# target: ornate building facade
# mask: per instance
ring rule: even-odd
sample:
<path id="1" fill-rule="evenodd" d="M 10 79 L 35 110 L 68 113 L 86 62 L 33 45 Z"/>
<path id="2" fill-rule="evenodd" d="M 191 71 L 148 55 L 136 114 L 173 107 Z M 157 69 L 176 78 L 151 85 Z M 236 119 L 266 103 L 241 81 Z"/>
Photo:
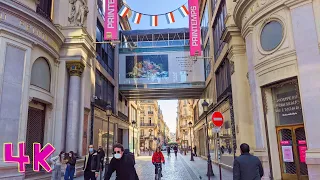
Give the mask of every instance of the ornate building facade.
<path id="1" fill-rule="evenodd" d="M 17 143 L 22 141 L 26 143 L 26 153 L 32 158 L 32 143 L 37 142 L 43 145 L 50 143 L 56 148 L 55 156 L 62 150 L 67 151 L 74 151 L 82 162 L 81 157 L 86 154 L 88 145 L 93 143 L 96 148 L 100 145 L 106 148 L 107 119 L 105 106 L 109 101 L 113 112 L 110 118 L 110 143 L 121 142 L 129 149 L 128 137 L 129 129 L 128 108 L 124 96 L 120 103 L 118 91 L 118 82 L 116 74 L 118 74 L 117 46 L 109 44 L 98 46 L 95 41 L 102 41 L 99 32 L 99 23 L 102 18 L 101 9 L 97 4 L 83 0 L 62 1 L 58 0 L 1 0 L 0 5 L 0 64 L 1 68 L 0 72 L 1 82 L 0 122 L 1 126 L 0 143 L 10 142 L 14 144 L 15 154 L 17 154 Z M 0 156 L 0 179 L 22 179 L 43 174 L 41 173 L 32 174 L 32 166 L 28 165 L 26 174 L 18 173 L 16 164 L 4 163 Z M 120 26 L 124 29 L 130 28 L 125 19 L 121 19 Z M 1 155 L 4 149 L 0 148 Z M 81 169 L 80 165 L 77 169 Z"/>

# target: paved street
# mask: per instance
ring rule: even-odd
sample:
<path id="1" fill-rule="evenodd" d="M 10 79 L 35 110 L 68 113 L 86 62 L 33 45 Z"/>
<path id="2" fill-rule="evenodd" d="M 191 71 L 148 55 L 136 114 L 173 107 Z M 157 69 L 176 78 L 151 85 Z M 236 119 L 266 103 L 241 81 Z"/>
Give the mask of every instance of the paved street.
<path id="1" fill-rule="evenodd" d="M 190 161 L 190 154 L 187 154 L 187 156 L 182 155 L 178 153 L 178 157 L 176 159 L 173 152 L 169 158 L 168 158 L 166 153 L 164 153 L 166 162 L 163 168 L 163 180 L 187 180 L 206 179 L 207 162 L 201 158 L 195 157 L 195 161 L 193 162 Z M 154 175 L 154 167 L 151 162 L 151 156 L 139 156 L 136 161 L 136 169 L 140 180 L 149 180 L 153 179 Z M 223 180 L 232 180 L 232 172 L 224 169 L 222 170 Z M 213 165 L 213 169 L 215 176 L 210 179 L 219 180 L 219 172 L 217 166 Z M 83 180 L 83 176 L 75 179 L 78 180 Z M 111 179 L 114 180 L 115 176 Z"/>

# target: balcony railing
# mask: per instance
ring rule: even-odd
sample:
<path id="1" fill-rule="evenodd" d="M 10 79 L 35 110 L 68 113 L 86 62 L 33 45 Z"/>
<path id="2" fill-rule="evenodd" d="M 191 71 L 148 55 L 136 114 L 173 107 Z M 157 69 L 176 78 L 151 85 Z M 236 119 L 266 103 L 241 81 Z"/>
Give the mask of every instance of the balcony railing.
<path id="1" fill-rule="evenodd" d="M 123 120 L 125 121 L 129 121 L 129 120 L 128 116 L 119 111 L 118 112 L 118 117 Z"/>
<path id="2" fill-rule="evenodd" d="M 180 125 L 180 128 L 188 128 L 188 125 L 186 124 L 182 125 Z"/>
<path id="3" fill-rule="evenodd" d="M 140 123 L 140 127 L 141 126 L 154 127 L 155 125 L 155 123 Z"/>
<path id="4" fill-rule="evenodd" d="M 150 115 L 153 115 L 155 113 L 152 111 L 148 111 L 149 116 Z"/>
<path id="5" fill-rule="evenodd" d="M 103 110 L 106 110 L 107 105 L 108 105 L 107 101 L 100 99 L 95 99 L 94 104 L 95 106 Z M 112 111 L 113 113 L 113 106 L 111 103 Z"/>

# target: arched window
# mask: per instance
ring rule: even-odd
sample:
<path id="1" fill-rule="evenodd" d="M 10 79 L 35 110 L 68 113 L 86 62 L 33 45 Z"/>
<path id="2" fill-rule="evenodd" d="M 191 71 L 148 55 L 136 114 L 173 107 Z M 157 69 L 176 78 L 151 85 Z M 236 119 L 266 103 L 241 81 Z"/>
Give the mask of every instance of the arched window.
<path id="1" fill-rule="evenodd" d="M 50 91 L 50 85 L 51 81 L 50 68 L 48 63 L 47 60 L 41 57 L 36 60 L 33 65 L 31 75 L 31 85 L 33 85 L 39 87 L 48 91 Z"/>

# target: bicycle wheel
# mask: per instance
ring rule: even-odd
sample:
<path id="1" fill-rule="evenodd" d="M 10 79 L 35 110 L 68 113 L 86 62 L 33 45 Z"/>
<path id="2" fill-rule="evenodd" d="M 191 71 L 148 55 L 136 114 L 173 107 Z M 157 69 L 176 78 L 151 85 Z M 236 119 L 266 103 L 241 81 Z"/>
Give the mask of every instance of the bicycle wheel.
<path id="1" fill-rule="evenodd" d="M 158 168 L 158 180 L 161 180 L 161 175 L 162 171 L 161 173 L 161 168 Z"/>

